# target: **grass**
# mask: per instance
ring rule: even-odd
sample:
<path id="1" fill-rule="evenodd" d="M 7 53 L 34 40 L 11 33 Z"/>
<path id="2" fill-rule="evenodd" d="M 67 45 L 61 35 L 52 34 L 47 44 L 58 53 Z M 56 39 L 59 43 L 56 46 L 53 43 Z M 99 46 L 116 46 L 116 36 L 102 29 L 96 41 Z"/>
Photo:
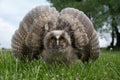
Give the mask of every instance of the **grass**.
<path id="1" fill-rule="evenodd" d="M 65 66 L 57 64 L 56 64 L 52 67 L 51 68 L 42 61 L 40 60 L 35 60 L 31 62 L 27 61 L 29 62 L 24 63 L 16 59 L 12 56 L 10 51 L 5 50 L 0 52 L 0 80 L 120 80 L 120 51 L 110 51 L 102 50 L 99 58 L 93 63 L 94 62 L 89 62 L 88 64 L 84 64 L 80 61 L 78 61 L 70 67 L 69 68 L 64 65 Z"/>

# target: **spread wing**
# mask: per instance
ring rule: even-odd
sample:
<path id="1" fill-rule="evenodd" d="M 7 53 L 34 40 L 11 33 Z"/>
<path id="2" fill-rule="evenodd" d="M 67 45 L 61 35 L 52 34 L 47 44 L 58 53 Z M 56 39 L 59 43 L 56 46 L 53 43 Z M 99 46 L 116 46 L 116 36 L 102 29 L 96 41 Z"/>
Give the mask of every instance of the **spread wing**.
<path id="1" fill-rule="evenodd" d="M 89 19 L 83 12 L 73 8 L 66 8 L 62 10 L 60 14 L 59 20 L 61 23 L 59 24 L 63 26 L 62 28 L 66 30 L 70 35 L 72 39 L 72 43 L 74 48 L 80 50 L 81 52 L 77 55 L 82 54 L 82 57 L 81 58 L 83 62 L 86 61 L 90 60 L 88 59 L 90 58 L 94 60 L 97 58 L 98 58 L 100 50 L 98 38 L 97 33 L 94 28 L 92 23 Z M 62 26 L 58 27 L 61 28 L 61 27 Z"/>
<path id="2" fill-rule="evenodd" d="M 30 11 L 24 18 L 21 22 L 19 28 L 14 34 L 12 38 L 12 42 L 11 47 L 12 45 L 12 51 L 15 56 L 19 58 L 20 58 L 25 55 L 28 55 L 29 58 L 33 58 L 35 55 L 40 54 L 40 53 L 44 47 L 43 44 L 43 40 L 44 36 L 47 32 L 56 28 L 56 23 L 58 15 L 59 15 L 55 8 L 46 6 L 39 6 L 35 8 Z"/>

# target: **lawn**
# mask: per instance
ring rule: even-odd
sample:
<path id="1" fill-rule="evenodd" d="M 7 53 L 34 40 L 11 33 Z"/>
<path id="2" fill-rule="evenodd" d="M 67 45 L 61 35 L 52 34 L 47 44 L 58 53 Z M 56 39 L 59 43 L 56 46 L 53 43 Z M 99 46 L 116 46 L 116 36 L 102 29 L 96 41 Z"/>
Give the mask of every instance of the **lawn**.
<path id="1" fill-rule="evenodd" d="M 98 59 L 94 62 L 89 62 L 88 64 L 84 64 L 80 61 L 78 61 L 74 64 L 69 67 L 57 64 L 56 64 L 51 67 L 49 67 L 46 63 L 41 60 L 35 60 L 30 62 L 28 61 L 25 63 L 20 61 L 16 59 L 12 56 L 10 51 L 9 50 L 5 50 L 0 52 L 0 80 L 120 80 L 120 51 L 110 51 L 102 50 L 100 55 Z"/>

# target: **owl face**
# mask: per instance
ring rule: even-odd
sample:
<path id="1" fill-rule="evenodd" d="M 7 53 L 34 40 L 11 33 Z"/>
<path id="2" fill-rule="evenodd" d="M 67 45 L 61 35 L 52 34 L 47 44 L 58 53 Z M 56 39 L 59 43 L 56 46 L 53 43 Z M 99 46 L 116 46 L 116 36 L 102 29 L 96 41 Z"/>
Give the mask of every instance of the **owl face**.
<path id="1" fill-rule="evenodd" d="M 56 30 L 49 32 L 45 37 L 45 38 L 44 42 L 45 40 L 44 45 L 45 47 L 48 51 L 53 52 L 61 52 L 68 48 L 71 44 L 70 37 L 69 36 L 65 31 L 61 30 Z"/>

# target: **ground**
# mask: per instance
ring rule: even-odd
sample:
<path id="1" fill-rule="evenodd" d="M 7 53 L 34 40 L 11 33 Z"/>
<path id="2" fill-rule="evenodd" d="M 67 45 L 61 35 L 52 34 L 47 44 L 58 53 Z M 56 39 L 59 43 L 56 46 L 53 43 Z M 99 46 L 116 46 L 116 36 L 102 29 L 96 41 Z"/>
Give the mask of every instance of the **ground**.
<path id="1" fill-rule="evenodd" d="M 88 64 L 84 64 L 80 61 L 78 61 L 74 64 L 69 67 L 65 66 L 66 65 L 61 65 L 55 64 L 51 67 L 50 67 L 44 62 L 40 60 L 36 60 L 32 61 L 31 62 L 27 61 L 25 63 L 20 61 L 20 60 L 14 58 L 12 55 L 10 50 L 5 50 L 0 52 L 0 80 L 120 80 L 120 51 L 101 50 L 101 52 L 99 58 L 94 62 L 90 61 Z"/>

